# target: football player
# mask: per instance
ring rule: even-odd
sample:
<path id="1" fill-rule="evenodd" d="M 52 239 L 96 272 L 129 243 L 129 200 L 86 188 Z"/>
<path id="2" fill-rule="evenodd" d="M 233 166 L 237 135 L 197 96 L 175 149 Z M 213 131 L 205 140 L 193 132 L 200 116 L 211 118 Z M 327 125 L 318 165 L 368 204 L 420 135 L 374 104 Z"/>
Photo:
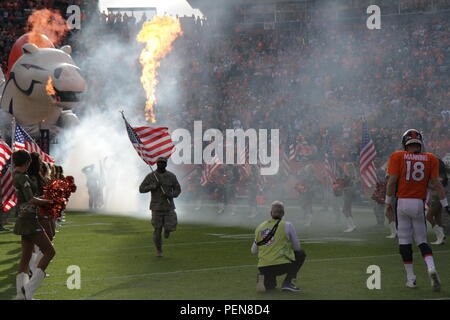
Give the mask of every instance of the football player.
<path id="1" fill-rule="evenodd" d="M 413 270 L 412 241 L 413 237 L 420 250 L 426 264 L 432 287 L 434 291 L 440 291 L 440 280 L 434 262 L 431 247 L 427 244 L 426 231 L 426 222 L 424 214 L 424 208 L 428 183 L 431 182 L 432 187 L 436 190 L 442 207 L 449 211 L 448 202 L 445 196 L 445 191 L 439 179 L 439 162 L 437 157 L 430 153 L 421 153 L 423 142 L 421 133 L 414 129 L 410 129 L 405 132 L 402 138 L 403 151 L 396 151 L 390 155 L 388 170 L 389 177 L 387 185 L 385 210 L 387 214 L 395 211 L 392 204 L 393 196 L 397 197 L 396 214 L 399 245 L 399 250 L 403 260 L 407 276 L 406 286 L 410 288 L 416 288 L 416 277 Z M 397 192 L 394 196 L 394 191 L 397 186 Z"/>

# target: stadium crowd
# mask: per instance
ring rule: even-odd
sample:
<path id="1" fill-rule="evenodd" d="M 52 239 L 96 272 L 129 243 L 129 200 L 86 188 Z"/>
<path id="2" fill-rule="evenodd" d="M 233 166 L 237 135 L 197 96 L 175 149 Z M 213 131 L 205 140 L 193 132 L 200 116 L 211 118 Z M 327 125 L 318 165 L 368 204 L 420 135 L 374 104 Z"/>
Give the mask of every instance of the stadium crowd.
<path id="1" fill-rule="evenodd" d="M 168 121 L 189 124 L 192 120 L 201 119 L 207 122 L 209 127 L 228 128 L 238 124 L 244 128 L 281 128 L 285 140 L 293 136 L 320 152 L 331 148 L 335 157 L 343 161 L 357 161 L 361 137 L 361 115 L 366 117 L 379 157 L 385 161 L 390 152 L 399 147 L 399 138 L 410 126 L 424 131 L 427 149 L 442 157 L 450 150 L 449 117 L 450 82 L 448 77 L 450 57 L 449 43 L 450 23 L 447 17 L 427 17 L 423 20 L 407 19 L 402 23 L 387 21 L 380 32 L 371 32 L 361 26 L 357 28 L 350 25 L 331 27 L 321 24 L 311 24 L 303 30 L 286 34 L 270 31 L 215 37 L 207 42 L 209 30 L 205 28 L 203 33 L 185 34 L 176 44 L 176 49 L 184 52 L 183 56 L 191 57 L 192 61 L 180 71 L 182 79 L 180 87 L 185 96 L 180 100 L 182 113 L 175 119 L 173 113 Z"/>
<path id="2" fill-rule="evenodd" d="M 194 120 L 203 120 L 203 127 L 224 129 L 232 127 L 253 128 L 280 128 L 284 145 L 296 143 L 297 160 L 322 160 L 326 151 L 340 162 L 354 162 L 357 166 L 361 139 L 361 118 L 365 117 L 377 151 L 378 163 L 383 164 L 390 153 L 399 147 L 399 138 L 406 129 L 413 127 L 423 131 L 427 150 L 442 157 L 450 151 L 449 121 L 450 81 L 448 76 L 450 69 L 450 21 L 448 12 L 434 15 L 385 18 L 381 30 L 370 31 L 365 26 L 365 22 L 350 20 L 320 22 L 319 18 L 306 22 L 302 28 L 284 32 L 273 30 L 221 32 L 205 18 L 183 17 L 184 34 L 176 40 L 172 53 L 184 58 L 174 64 L 162 64 L 160 73 L 177 74 L 177 103 L 175 112 L 173 106 L 157 105 L 157 110 L 166 110 L 157 114 L 158 120 L 171 128 L 189 128 Z M 0 16 L 5 17 L 0 22 L 0 60 L 4 71 L 9 50 L 14 42 L 24 31 L 30 8 L 50 7 L 57 8 L 68 4 L 62 1 L 29 1 L 19 2 L 8 1 L 0 3 Z M 107 34 L 116 36 L 125 43 L 135 43 L 135 37 L 146 17 L 137 21 L 134 15 L 99 12 L 91 7 L 89 15 L 95 18 L 101 31 L 97 38 L 108 39 Z M 72 33 L 66 39 L 74 48 L 74 58 L 81 61 L 91 49 L 84 47 Z M 101 82 L 93 71 L 88 77 L 93 92 L 101 92 Z M 138 79 L 132 79 L 127 85 L 139 87 Z M 69 2 L 84 5 L 83 0 Z M 139 68 L 137 63 L 128 67 Z"/>

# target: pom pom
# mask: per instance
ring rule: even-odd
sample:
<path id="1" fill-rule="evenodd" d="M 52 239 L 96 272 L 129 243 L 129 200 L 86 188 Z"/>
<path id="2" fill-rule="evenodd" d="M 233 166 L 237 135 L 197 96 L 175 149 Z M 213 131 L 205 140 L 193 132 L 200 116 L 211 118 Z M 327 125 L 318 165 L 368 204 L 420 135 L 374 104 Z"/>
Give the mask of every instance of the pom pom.
<path id="1" fill-rule="evenodd" d="M 54 219 L 60 217 L 63 210 L 65 210 L 69 198 L 71 194 L 75 192 L 77 187 L 74 182 L 74 178 L 71 176 L 69 176 L 64 179 L 56 179 L 52 180 L 49 184 L 43 187 L 44 193 L 42 197 L 43 199 L 52 200 L 52 204 L 48 206 L 42 207 L 39 208 L 39 213 L 44 216 L 48 216 Z"/>

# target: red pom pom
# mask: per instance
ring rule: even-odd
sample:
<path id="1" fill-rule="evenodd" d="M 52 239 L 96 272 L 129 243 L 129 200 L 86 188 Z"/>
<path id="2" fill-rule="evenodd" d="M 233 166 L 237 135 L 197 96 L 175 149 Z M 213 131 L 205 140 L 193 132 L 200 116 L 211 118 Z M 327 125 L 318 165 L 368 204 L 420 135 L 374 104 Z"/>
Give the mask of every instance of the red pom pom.
<path id="1" fill-rule="evenodd" d="M 52 204 L 50 206 L 40 207 L 39 213 L 42 215 L 49 216 L 53 218 L 56 218 L 61 216 L 62 211 L 64 211 L 68 202 L 70 195 L 76 191 L 76 186 L 74 183 L 74 178 L 71 176 L 67 176 L 64 180 L 58 179 L 53 180 L 47 185 L 43 187 L 44 193 L 42 198 L 52 200 Z"/>

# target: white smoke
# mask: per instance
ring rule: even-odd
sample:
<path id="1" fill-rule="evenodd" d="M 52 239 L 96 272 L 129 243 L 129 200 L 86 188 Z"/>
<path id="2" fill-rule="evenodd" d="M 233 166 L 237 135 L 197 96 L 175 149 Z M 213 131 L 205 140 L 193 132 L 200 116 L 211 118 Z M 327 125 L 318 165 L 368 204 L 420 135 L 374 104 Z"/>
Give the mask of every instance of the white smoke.
<path id="1" fill-rule="evenodd" d="M 103 205 L 94 211 L 138 217 L 148 216 L 149 194 L 139 194 L 139 184 L 150 171 L 149 167 L 139 158 L 128 137 L 124 122 L 119 111 L 123 110 L 128 121 L 134 126 L 146 125 L 144 114 L 145 96 L 139 80 L 141 70 L 138 59 L 141 48 L 137 41 L 127 41 L 116 32 L 112 32 L 94 16 L 73 39 L 75 48 L 73 57 L 87 81 L 87 90 L 78 106 L 73 111 L 80 116 L 80 124 L 73 128 L 65 129 L 58 139 L 58 143 L 51 153 L 63 167 L 65 175 L 73 175 L 79 189 L 70 198 L 68 208 L 74 210 L 85 210 L 89 208 L 89 198 L 86 175 L 81 171 L 87 166 L 94 165 L 94 171 L 99 180 L 99 199 L 103 199 Z M 132 38 L 137 30 L 131 29 Z"/>
<path id="2" fill-rule="evenodd" d="M 110 113 L 97 113 L 83 119 L 78 127 L 68 131 L 62 136 L 57 149 L 54 154 L 65 170 L 65 175 L 73 175 L 79 190 L 71 196 L 69 203 L 69 209 L 84 210 L 88 209 L 89 200 L 87 186 L 87 180 L 81 169 L 87 166 L 93 165 L 100 181 L 100 190 L 103 194 L 104 206 L 99 210 L 116 214 L 125 214 L 135 216 L 144 215 L 148 209 L 148 201 L 144 206 L 143 197 L 139 193 L 139 185 L 149 170 L 136 153 L 129 140 L 121 115 L 116 111 L 117 115 Z"/>

